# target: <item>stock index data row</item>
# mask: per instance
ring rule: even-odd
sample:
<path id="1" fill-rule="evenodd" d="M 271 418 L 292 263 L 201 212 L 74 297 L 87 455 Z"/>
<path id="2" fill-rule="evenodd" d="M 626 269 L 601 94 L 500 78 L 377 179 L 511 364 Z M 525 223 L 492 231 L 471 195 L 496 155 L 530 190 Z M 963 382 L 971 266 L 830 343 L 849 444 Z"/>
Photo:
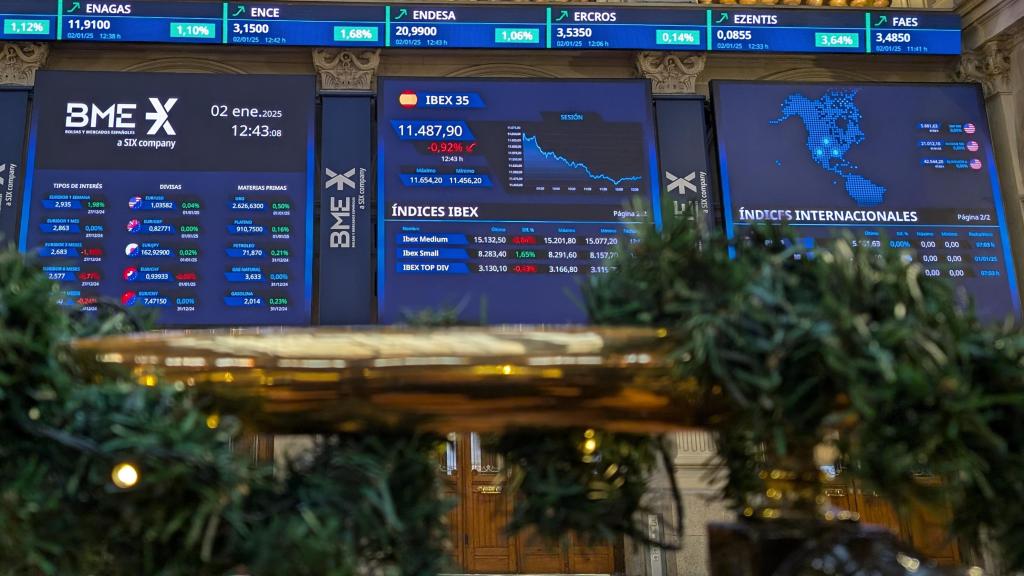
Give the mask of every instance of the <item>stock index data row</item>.
<path id="1" fill-rule="evenodd" d="M 960 54 L 962 24 L 957 14 L 939 11 L 867 11 L 851 9 L 745 9 L 682 7 L 598 7 L 566 4 L 544 5 L 373 4 L 265 3 L 174 1 L 0 0 L 1 39 L 107 42 L 139 42 L 290 46 L 344 46 L 418 48 L 593 49 L 619 49 L 818 53 L 865 53 L 931 55 Z"/>

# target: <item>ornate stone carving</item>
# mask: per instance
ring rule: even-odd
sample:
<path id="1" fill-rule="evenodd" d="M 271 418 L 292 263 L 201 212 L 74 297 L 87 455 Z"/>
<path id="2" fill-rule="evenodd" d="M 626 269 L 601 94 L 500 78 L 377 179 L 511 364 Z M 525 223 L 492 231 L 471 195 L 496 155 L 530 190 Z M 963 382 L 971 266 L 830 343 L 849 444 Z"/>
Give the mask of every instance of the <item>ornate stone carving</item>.
<path id="1" fill-rule="evenodd" d="M 644 51 L 637 53 L 636 60 L 637 72 L 640 77 L 649 78 L 652 82 L 652 91 L 657 94 L 690 94 L 695 93 L 696 80 L 704 69 L 707 55 L 695 53 L 675 52 L 660 52 Z"/>
<path id="2" fill-rule="evenodd" d="M 16 42 L 5 42 L 0 44 L 2 48 L 2 58 L 0 58 L 0 85 L 15 85 L 30 86 L 34 85 L 36 72 L 45 64 L 48 54 L 48 45 L 44 43 Z"/>
<path id="3" fill-rule="evenodd" d="M 1005 49 L 997 39 L 982 45 L 979 49 L 964 53 L 953 76 L 956 81 L 963 82 L 981 82 L 986 98 L 996 94 L 1010 91 L 1010 75 L 1011 67 L 1009 51 Z"/>
<path id="4" fill-rule="evenodd" d="M 362 51 L 327 48 L 315 48 L 312 53 L 314 66 L 319 77 L 321 90 L 349 90 L 353 91 L 368 90 L 374 90 L 376 73 L 381 61 L 380 50 L 368 50 Z"/>

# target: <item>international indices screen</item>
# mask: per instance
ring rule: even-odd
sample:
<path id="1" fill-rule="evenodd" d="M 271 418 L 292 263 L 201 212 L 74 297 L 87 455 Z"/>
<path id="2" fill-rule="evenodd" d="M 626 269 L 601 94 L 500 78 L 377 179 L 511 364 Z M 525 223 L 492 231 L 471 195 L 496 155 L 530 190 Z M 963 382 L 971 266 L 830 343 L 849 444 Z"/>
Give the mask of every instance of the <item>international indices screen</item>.
<path id="1" fill-rule="evenodd" d="M 50 278 L 62 284 L 66 304 L 94 308 L 100 298 L 110 298 L 129 308 L 155 310 L 162 325 L 224 325 L 307 324 L 310 318 L 314 91 L 313 77 L 285 76 L 228 76 L 173 74 L 42 72 L 37 79 L 20 243 L 22 249 L 36 254 Z"/>
<path id="2" fill-rule="evenodd" d="M 866 84 L 862 85 L 716 82 L 713 87 L 725 224 L 730 235 L 742 236 L 754 222 L 786 223 L 796 228 L 808 246 L 846 231 L 854 243 L 907 249 L 922 266 L 924 275 L 949 278 L 972 296 L 981 317 L 992 320 L 1021 315 L 1017 284 L 985 110 L 978 87 L 971 85 L 935 84 Z"/>
<path id="3" fill-rule="evenodd" d="M 630 241 L 635 224 L 660 215 L 629 206 L 634 197 L 650 200 L 658 180 L 650 94 L 645 81 L 520 81 L 468 79 L 448 80 L 386 78 L 380 81 L 378 108 L 378 274 L 379 319 L 383 322 L 403 321 L 407 314 L 425 310 L 457 310 L 464 320 L 537 323 L 582 322 L 587 319 L 579 300 L 579 282 L 588 275 L 606 273 L 608 258 L 618 243 Z"/>

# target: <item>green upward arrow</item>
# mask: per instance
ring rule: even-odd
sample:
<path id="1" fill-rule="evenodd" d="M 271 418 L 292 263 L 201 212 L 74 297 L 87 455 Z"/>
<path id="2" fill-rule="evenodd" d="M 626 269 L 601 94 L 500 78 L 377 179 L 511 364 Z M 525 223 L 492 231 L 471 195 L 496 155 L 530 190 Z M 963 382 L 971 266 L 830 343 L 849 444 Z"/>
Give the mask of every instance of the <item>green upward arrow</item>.
<path id="1" fill-rule="evenodd" d="M 407 10 L 403 8 L 399 10 L 399 12 L 395 18 L 397 20 L 401 19 L 408 14 Z"/>
<path id="2" fill-rule="evenodd" d="M 880 15 L 878 22 L 874 25 L 877 26 L 881 26 L 881 25 L 886 23 L 888 19 L 886 15 Z"/>
<path id="3" fill-rule="evenodd" d="M 236 17 L 244 13 L 246 9 L 244 5 L 237 5 L 236 7 L 236 11 L 232 16 L 232 17 Z"/>
<path id="4" fill-rule="evenodd" d="M 567 18 L 568 18 L 569 14 L 568 10 L 561 10 L 559 16 L 556 20 L 556 22 L 559 22 Z"/>
<path id="5" fill-rule="evenodd" d="M 70 14 L 80 9 L 80 3 L 76 1 L 72 3 L 72 7 L 66 12 Z"/>

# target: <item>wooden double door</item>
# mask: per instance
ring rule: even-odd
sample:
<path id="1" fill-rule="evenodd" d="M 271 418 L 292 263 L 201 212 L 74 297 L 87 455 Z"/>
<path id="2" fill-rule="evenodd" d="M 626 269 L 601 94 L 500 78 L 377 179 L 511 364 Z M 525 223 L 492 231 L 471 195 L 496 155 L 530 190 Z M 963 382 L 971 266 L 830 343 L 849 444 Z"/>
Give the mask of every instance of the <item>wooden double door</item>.
<path id="1" fill-rule="evenodd" d="M 459 503 L 449 516 L 455 560 L 465 573 L 504 574 L 610 574 L 621 571 L 622 559 L 621 543 L 592 544 L 583 542 L 571 535 L 562 543 L 544 541 L 526 532 L 508 536 L 505 529 L 515 505 L 514 497 L 505 488 L 499 457 L 484 451 L 476 434 L 449 435 L 448 449 L 441 455 L 441 471 L 449 494 L 458 498 Z"/>
<path id="2" fill-rule="evenodd" d="M 879 495 L 862 489 L 856 482 L 837 480 L 826 487 L 826 493 L 832 505 L 840 509 L 856 512 L 863 523 L 884 526 L 899 538 L 941 566 L 957 566 L 963 564 L 959 543 L 950 536 L 950 526 L 953 520 L 951 511 L 948 506 L 938 503 L 927 505 L 915 505 L 901 513 Z M 937 480 L 921 478 L 918 482 L 929 483 Z"/>

